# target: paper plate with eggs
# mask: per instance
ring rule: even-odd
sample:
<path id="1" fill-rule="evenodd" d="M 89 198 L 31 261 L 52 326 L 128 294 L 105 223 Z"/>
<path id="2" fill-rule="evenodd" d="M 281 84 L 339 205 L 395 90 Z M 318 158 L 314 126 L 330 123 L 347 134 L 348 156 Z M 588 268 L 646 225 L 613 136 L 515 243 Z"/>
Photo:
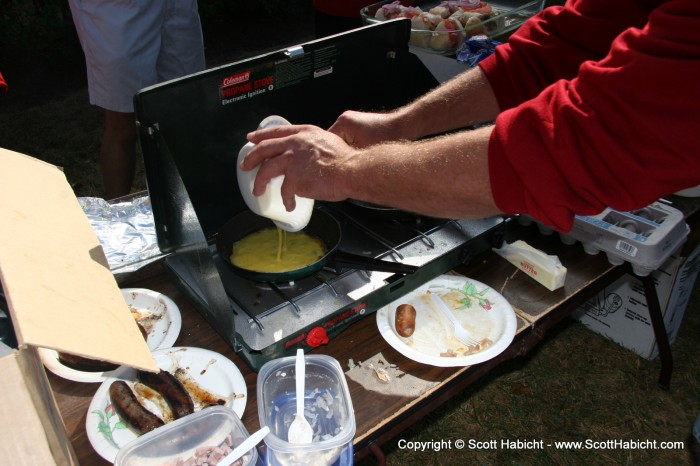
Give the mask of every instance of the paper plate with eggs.
<path id="1" fill-rule="evenodd" d="M 443 275 L 383 307 L 376 314 L 378 329 L 385 340 L 401 354 L 418 362 L 443 367 L 475 365 L 493 358 L 505 350 L 513 340 L 517 329 L 517 319 L 512 307 L 503 296 L 486 285 L 470 278 L 453 275 Z M 463 328 L 471 335 L 473 342 L 466 343 L 456 337 L 453 324 L 435 302 L 431 294 L 436 294 L 449 309 Z M 409 308 L 411 313 L 403 314 Z"/>

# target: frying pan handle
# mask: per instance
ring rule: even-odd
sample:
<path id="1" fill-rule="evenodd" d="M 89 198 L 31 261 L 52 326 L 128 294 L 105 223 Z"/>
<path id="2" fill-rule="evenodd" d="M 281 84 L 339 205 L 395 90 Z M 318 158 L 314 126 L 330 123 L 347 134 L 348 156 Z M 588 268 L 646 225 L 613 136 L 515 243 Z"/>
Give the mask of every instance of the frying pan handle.
<path id="1" fill-rule="evenodd" d="M 366 270 L 404 274 L 412 274 L 419 268 L 416 266 L 388 261 L 340 251 L 336 250 L 328 259 L 325 265 L 334 268 L 342 268 L 343 266 L 362 270 Z"/>

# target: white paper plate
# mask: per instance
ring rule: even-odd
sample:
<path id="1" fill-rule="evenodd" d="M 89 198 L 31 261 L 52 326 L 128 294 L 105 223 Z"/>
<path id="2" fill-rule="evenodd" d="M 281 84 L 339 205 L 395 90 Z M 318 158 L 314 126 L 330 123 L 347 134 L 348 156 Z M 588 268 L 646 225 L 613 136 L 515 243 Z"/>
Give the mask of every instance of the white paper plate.
<path id="1" fill-rule="evenodd" d="M 517 329 L 517 319 L 512 307 L 503 296 L 482 283 L 469 278 L 449 275 L 443 275 L 429 282 L 377 311 L 376 318 L 379 332 L 390 345 L 403 355 L 418 362 L 442 367 L 465 366 L 476 364 L 489 360 L 504 351 L 511 344 Z M 432 306 L 429 293 L 436 293 L 442 296 L 462 325 L 466 328 L 479 340 L 487 338 L 492 342 L 480 351 L 465 353 L 465 347 L 453 336 L 453 328 L 445 316 Z M 416 328 L 412 336 L 406 338 L 398 335 L 395 329 L 395 310 L 401 304 L 412 304 L 416 310 Z"/>
<path id="2" fill-rule="evenodd" d="M 182 323 L 180 311 L 174 301 L 162 294 L 151 290 L 134 288 L 127 288 L 121 290 L 126 303 L 140 313 L 143 316 L 139 320 L 148 332 L 147 345 L 152 351 L 171 347 L 176 341 L 179 335 Z M 107 378 L 115 375 L 119 368 L 111 371 L 101 372 L 94 372 L 80 371 L 66 366 L 59 361 L 58 352 L 54 350 L 45 348 L 39 348 L 38 353 L 45 367 L 56 375 L 75 382 L 96 383 L 102 382 Z"/>
<path id="3" fill-rule="evenodd" d="M 200 388 L 210 394 L 226 400 L 226 406 L 230 407 L 240 418 L 244 412 L 247 401 L 247 387 L 242 374 L 232 361 L 220 354 L 206 349 L 187 347 L 175 347 L 155 351 L 153 354 L 157 364 L 161 369 L 173 372 L 179 367 L 186 370 L 188 374 Z M 133 387 L 135 380 L 135 370 L 124 366 L 119 369 L 117 376 L 107 378 L 98 389 L 90 404 L 86 418 L 86 430 L 89 440 L 96 452 L 105 459 L 113 463 L 120 448 L 137 438 L 137 434 L 123 423 L 112 407 L 109 395 L 109 387 L 115 380 L 124 380 Z M 149 400 L 141 400 L 146 407 L 158 413 L 158 407 Z M 195 400 L 195 411 L 200 410 Z"/>

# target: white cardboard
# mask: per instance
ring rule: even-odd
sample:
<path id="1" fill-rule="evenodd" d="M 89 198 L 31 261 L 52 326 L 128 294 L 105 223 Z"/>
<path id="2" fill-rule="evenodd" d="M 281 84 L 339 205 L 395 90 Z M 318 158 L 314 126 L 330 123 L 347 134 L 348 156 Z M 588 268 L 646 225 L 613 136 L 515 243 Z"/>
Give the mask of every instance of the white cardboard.
<path id="1" fill-rule="evenodd" d="M 109 268 L 101 246 L 64 175 L 57 167 L 22 154 L 0 149 L 0 215 L 3 223 L 0 233 L 0 275 L 20 347 L 27 345 L 40 346 L 154 371 L 157 367 Z"/>
<path id="2" fill-rule="evenodd" d="M 633 351 L 642 357 L 651 360 L 658 356 L 658 347 L 651 322 L 647 302 L 642 283 L 639 279 L 630 275 L 625 275 L 599 293 L 576 311 L 575 317 L 590 329 Z M 700 267 L 700 245 L 685 257 L 674 254 L 656 271 L 652 272 L 668 338 L 671 344 L 675 341 Z"/>

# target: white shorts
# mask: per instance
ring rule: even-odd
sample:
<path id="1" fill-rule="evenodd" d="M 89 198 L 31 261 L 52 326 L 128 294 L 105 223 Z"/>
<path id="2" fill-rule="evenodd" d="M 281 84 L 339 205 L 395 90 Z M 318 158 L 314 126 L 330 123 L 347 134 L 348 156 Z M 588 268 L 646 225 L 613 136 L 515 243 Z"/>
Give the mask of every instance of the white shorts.
<path id="1" fill-rule="evenodd" d="M 86 59 L 90 103 L 108 110 L 123 112 L 134 112 L 133 98 L 137 91 L 154 84 L 204 70 L 205 64 L 202 31 L 196 0 L 69 0 L 74 22 Z"/>

